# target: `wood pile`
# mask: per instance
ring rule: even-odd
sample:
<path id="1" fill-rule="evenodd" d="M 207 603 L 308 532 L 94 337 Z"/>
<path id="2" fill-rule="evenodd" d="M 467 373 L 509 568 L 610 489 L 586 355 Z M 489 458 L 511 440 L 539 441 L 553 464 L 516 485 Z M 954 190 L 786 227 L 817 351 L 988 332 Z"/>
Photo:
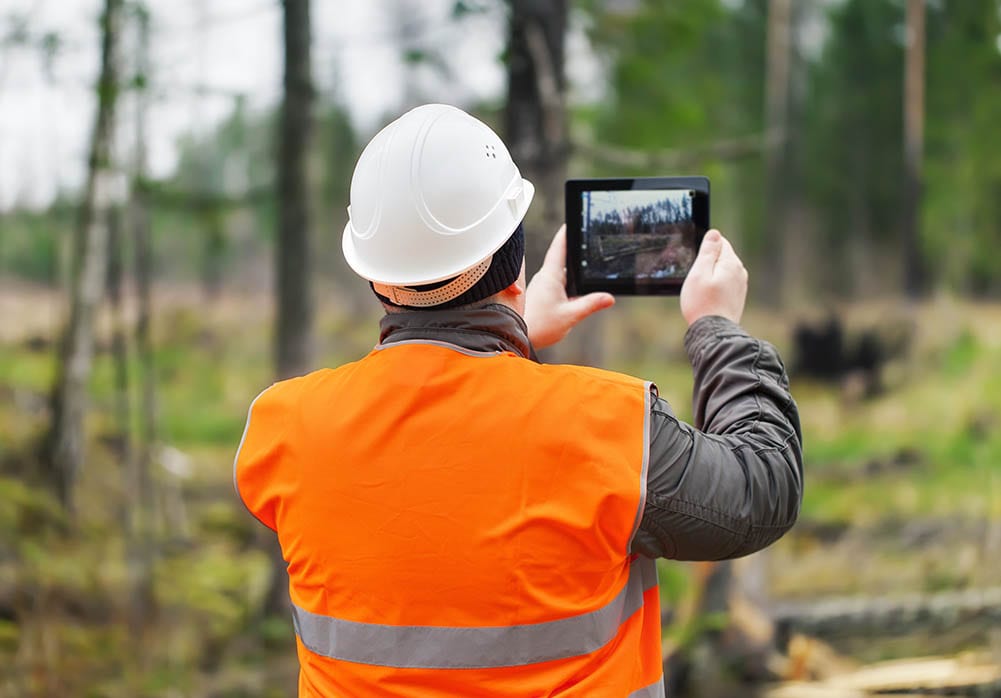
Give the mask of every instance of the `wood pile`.
<path id="1" fill-rule="evenodd" d="M 956 658 L 934 657 L 887 661 L 832 675 L 820 681 L 795 681 L 783 683 L 764 692 L 765 698 L 865 698 L 882 695 L 905 696 L 963 696 L 990 697 L 1001 696 L 1001 664 L 986 656 L 970 655 Z"/>

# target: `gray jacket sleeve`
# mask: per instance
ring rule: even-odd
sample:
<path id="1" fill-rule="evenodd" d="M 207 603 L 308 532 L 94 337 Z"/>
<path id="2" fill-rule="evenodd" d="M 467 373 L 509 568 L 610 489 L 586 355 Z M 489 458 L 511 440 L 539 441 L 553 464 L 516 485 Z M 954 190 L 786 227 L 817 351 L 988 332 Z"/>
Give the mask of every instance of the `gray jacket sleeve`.
<path id="1" fill-rule="evenodd" d="M 792 527 L 798 515 L 803 489 L 802 438 L 797 407 L 790 393 L 788 379 L 777 351 L 768 343 L 749 336 L 739 325 L 720 317 L 706 317 L 691 325 L 684 343 L 694 370 L 694 427 L 676 419 L 669 405 L 658 396 L 651 400 L 648 487 L 644 513 L 631 549 L 646 556 L 686 560 L 721 560 L 747 555 L 770 545 Z"/>

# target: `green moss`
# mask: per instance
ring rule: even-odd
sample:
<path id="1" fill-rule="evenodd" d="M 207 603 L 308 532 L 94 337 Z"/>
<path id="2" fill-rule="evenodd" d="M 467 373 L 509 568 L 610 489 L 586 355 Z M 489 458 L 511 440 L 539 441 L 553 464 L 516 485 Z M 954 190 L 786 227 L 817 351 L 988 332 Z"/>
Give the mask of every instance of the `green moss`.
<path id="1" fill-rule="evenodd" d="M 0 385 L 12 389 L 22 389 L 46 395 L 50 388 L 54 377 L 55 362 L 53 350 L 29 351 L 25 347 L 0 344 Z"/>
<path id="2" fill-rule="evenodd" d="M 19 626 L 15 622 L 4 620 L 0 620 L 0 656 L 13 654 L 18 648 L 21 637 L 21 631 Z"/>
<path id="3" fill-rule="evenodd" d="M 233 632 L 245 623 L 262 587 L 261 583 L 268 573 L 266 558 L 258 553 L 236 554 L 231 546 L 205 543 L 193 551 L 164 560 L 157 568 L 155 584 L 157 597 L 163 605 L 169 608 L 185 609 L 199 619 L 198 625 L 203 633 L 218 637 Z"/>
<path id="4" fill-rule="evenodd" d="M 962 376 L 971 370 L 980 353 L 980 346 L 976 337 L 968 330 L 964 330 L 943 353 L 941 367 L 943 374 L 951 378 Z"/>
<path id="5" fill-rule="evenodd" d="M 0 476 L 0 501 L 3 505 L 0 509 L 0 542 L 11 544 L 25 543 L 29 540 L 38 540 L 57 530 L 64 528 L 66 524 L 66 517 L 56 499 L 47 491 L 27 485 L 21 480 Z M 24 535 L 30 535 L 31 539 L 26 539 Z"/>

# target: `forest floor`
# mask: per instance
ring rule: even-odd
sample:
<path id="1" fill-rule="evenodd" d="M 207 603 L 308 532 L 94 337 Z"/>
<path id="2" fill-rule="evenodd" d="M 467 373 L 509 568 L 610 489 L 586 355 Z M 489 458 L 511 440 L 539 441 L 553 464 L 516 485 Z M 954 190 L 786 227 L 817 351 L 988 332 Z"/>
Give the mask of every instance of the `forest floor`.
<path id="1" fill-rule="evenodd" d="M 93 414 L 87 425 L 91 449 L 77 488 L 78 513 L 70 520 L 44 491 L 27 483 L 22 475 L 35 469 L 37 444 L 48 418 L 46 396 L 53 374 L 53 337 L 63 314 L 58 296 L 42 288 L 0 285 L 0 544 L 0 698 L 31 696 L 286 696 L 294 685 L 296 664 L 290 622 L 258 616 L 270 566 L 262 549 L 268 533 L 248 516 L 233 494 L 231 464 L 250 401 L 270 380 L 270 298 L 262 293 L 205 300 L 192 288 L 157 289 L 155 330 L 159 437 L 156 488 L 152 614 L 145 630 L 129 629 L 129 581 L 121 523 L 126 507 L 124 476 L 115 441 L 113 374 L 107 340 L 100 341 L 92 380 Z M 1001 586 L 1001 317 L 1001 306 L 938 299 L 915 307 L 889 301 L 839 308 L 850 333 L 873 327 L 910 336 L 908 352 L 885 366 L 881 391 L 869 397 L 853 377 L 832 385 L 793 377 L 793 392 L 800 406 L 806 453 L 806 492 L 800 524 L 760 558 L 768 604 L 776 609 L 833 598 L 885 599 Z M 684 325 L 674 300 L 629 299 L 601 321 L 608 366 L 654 380 L 682 418 L 690 416 L 691 375 L 682 348 Z M 861 661 L 1000 648 L 997 624 L 974 623 L 935 630 L 918 628 L 826 638 L 842 651 Z M 362 356 L 377 341 L 377 316 L 355 317 L 330 302 L 321 305 L 318 337 L 325 366 Z M 795 320 L 819 314 L 808 309 L 779 316 L 750 311 L 745 326 L 777 344 L 792 369 L 791 338 Z M 665 602 L 681 603 L 690 589 L 690 565 L 667 563 L 661 569 Z M 108 337 L 108 317 L 102 317 L 102 337 Z"/>

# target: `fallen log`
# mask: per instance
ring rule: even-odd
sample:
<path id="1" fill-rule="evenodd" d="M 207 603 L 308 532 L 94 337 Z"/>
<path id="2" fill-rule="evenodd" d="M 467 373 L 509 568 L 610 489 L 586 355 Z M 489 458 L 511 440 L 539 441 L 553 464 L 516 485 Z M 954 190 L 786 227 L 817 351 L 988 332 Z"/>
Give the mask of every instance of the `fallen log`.
<path id="1" fill-rule="evenodd" d="M 911 695 L 932 696 L 1001 696 L 1001 666 L 985 656 L 971 656 L 961 657 L 930 657 L 887 661 L 870 665 L 814 683 L 794 682 L 774 686 L 765 692 L 765 698 L 862 698 L 891 694 L 897 697 Z"/>
<path id="2" fill-rule="evenodd" d="M 1001 621 L 1001 586 L 984 589 L 973 589 L 925 594 L 908 594 L 893 598 L 840 597 L 808 602 L 781 603 L 776 605 L 772 615 L 777 625 L 787 636 L 794 631 L 821 637 L 828 637 L 866 633 L 886 635 L 921 627 L 932 629 L 950 629 L 965 621 Z"/>

